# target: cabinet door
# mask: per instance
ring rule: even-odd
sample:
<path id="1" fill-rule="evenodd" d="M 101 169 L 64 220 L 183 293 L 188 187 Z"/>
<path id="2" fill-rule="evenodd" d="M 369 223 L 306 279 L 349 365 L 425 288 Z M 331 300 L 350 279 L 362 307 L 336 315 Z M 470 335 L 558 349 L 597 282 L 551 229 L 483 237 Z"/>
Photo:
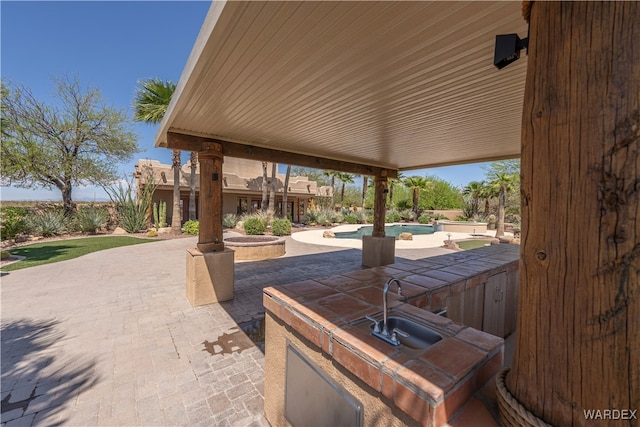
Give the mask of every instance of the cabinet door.
<path id="1" fill-rule="evenodd" d="M 483 325 L 482 331 L 504 338 L 505 334 L 505 317 L 506 295 L 507 273 L 503 272 L 490 277 L 485 286 L 484 310 Z"/>

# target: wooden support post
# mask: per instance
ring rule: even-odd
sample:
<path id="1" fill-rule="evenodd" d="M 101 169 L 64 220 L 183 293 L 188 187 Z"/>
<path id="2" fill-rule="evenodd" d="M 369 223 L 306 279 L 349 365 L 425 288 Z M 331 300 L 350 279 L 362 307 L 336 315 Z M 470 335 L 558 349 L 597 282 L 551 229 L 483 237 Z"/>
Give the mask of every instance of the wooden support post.
<path id="1" fill-rule="evenodd" d="M 637 420 L 612 421 L 602 418 L 603 411 L 625 416 L 640 408 L 640 45 L 640 2 L 534 2 L 531 8 L 527 79 L 522 124 L 522 249 L 516 349 L 513 367 L 506 379 L 507 390 L 534 415 L 553 425 L 637 425 Z M 590 420 L 595 414 L 598 410 L 601 422 Z"/>
<path id="2" fill-rule="evenodd" d="M 222 218 L 223 178 L 223 173 L 222 169 L 223 159 L 222 147 L 220 144 L 208 142 L 203 145 L 203 151 L 198 152 L 198 158 L 200 165 L 199 224 L 199 238 L 197 247 L 200 252 L 224 251 Z"/>
<path id="3" fill-rule="evenodd" d="M 374 211 L 374 220 L 372 236 L 375 237 L 385 237 L 385 231 L 386 202 L 387 194 L 387 175 L 384 170 L 383 172 L 375 177 Z"/>

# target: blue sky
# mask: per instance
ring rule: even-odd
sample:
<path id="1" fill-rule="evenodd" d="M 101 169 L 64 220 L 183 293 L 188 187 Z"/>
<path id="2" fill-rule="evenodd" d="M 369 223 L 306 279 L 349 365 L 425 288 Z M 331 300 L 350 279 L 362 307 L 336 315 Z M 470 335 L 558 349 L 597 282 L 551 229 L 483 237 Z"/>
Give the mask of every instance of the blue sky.
<path id="1" fill-rule="evenodd" d="M 0 2 L 1 22 L 1 78 L 29 87 L 38 98 L 47 101 L 54 90 L 54 78 L 64 75 L 76 75 L 83 85 L 97 87 L 102 92 L 104 101 L 133 115 L 131 105 L 137 81 L 153 77 L 178 81 L 190 52 L 210 5 L 208 1 L 181 2 L 161 1 L 54 2 L 4 1 Z M 170 150 L 152 147 L 157 126 L 135 123 L 133 128 L 139 137 L 140 152 L 130 162 L 121 165 L 122 175 L 130 175 L 138 158 L 149 158 L 170 164 L 171 158 Z M 436 175 L 457 186 L 464 186 L 470 181 L 484 179 L 484 171 L 479 164 L 474 164 L 415 171 L 405 171 L 405 176 L 430 174 Z M 61 200 L 59 192 L 39 189 L 24 189 L 2 186 L 0 200 Z M 75 200 L 106 200 L 107 196 L 101 188 L 88 187 L 74 189 L 73 196 Z M 185 152 L 183 162 L 189 159 Z"/>

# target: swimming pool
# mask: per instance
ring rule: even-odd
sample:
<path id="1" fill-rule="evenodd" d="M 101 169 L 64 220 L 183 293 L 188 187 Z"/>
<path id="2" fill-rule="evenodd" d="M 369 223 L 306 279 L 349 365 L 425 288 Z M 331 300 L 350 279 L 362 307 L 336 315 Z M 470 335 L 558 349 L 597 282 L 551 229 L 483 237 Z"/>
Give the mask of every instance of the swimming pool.
<path id="1" fill-rule="evenodd" d="M 385 236 L 394 236 L 397 240 L 399 235 L 405 231 L 414 235 L 425 235 L 434 233 L 434 228 L 430 225 L 413 225 L 395 224 L 393 225 L 385 226 Z M 362 239 L 362 236 L 370 236 L 373 230 L 373 226 L 363 226 L 354 231 L 346 232 L 335 232 L 335 238 L 350 239 Z"/>

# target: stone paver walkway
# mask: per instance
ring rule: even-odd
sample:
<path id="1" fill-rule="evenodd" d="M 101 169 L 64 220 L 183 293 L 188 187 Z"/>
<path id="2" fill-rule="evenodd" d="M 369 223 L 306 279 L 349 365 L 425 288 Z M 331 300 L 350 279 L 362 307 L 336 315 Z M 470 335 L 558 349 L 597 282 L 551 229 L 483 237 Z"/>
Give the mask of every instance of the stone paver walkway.
<path id="1" fill-rule="evenodd" d="M 317 277 L 324 277 L 361 268 L 361 251 L 305 244 L 287 238 L 287 256 L 273 260 L 235 263 L 235 300 L 193 309 L 185 298 L 185 249 L 195 247 L 196 238 L 182 238 L 97 252 L 77 259 L 1 274 L 2 335 L 1 420 L 3 426 L 111 425 L 209 425 L 268 425 L 263 416 L 264 376 L 264 355 L 237 326 L 264 315 L 261 292 L 264 287 Z M 448 252 L 442 249 L 398 250 L 397 257 L 414 259 Z"/>

